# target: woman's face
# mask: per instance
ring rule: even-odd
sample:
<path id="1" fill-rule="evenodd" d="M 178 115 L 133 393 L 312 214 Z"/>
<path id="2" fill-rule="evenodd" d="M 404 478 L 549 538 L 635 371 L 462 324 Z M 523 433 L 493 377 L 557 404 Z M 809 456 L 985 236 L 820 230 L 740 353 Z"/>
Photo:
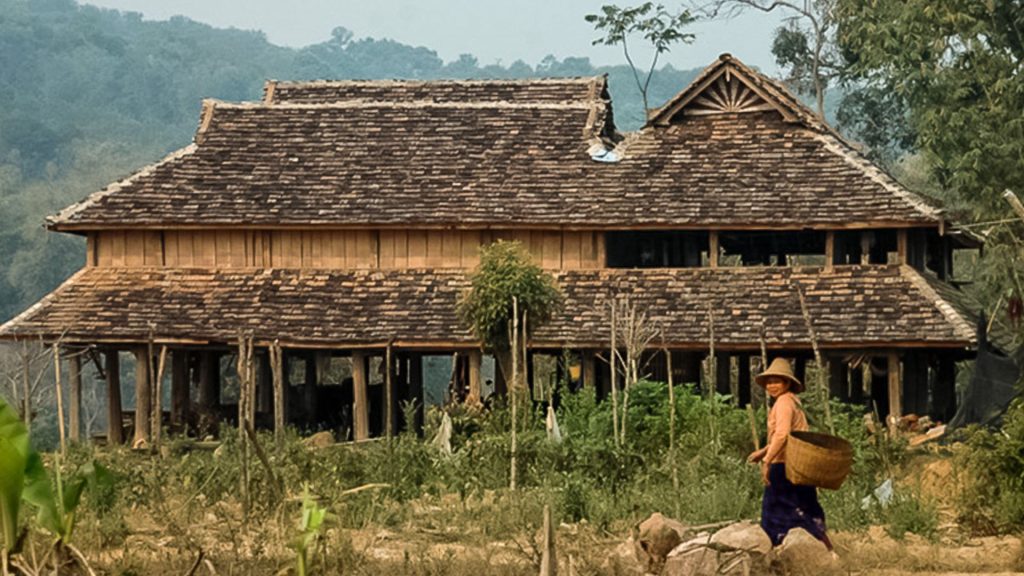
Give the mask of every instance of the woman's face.
<path id="1" fill-rule="evenodd" d="M 773 398 L 777 398 L 788 391 L 791 385 L 790 381 L 784 378 L 776 376 L 771 376 L 766 379 L 765 387 L 768 394 Z"/>

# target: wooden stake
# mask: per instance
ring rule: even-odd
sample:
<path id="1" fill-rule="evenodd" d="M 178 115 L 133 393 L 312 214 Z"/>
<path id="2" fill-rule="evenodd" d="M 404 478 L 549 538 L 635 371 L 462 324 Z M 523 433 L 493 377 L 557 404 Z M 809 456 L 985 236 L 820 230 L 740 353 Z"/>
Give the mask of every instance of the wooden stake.
<path id="1" fill-rule="evenodd" d="M 612 407 L 613 425 L 613 437 L 616 448 L 619 446 L 618 402 L 617 382 L 618 364 L 618 353 L 616 344 L 617 332 L 617 298 L 613 298 L 611 302 L 611 349 L 610 354 Z"/>
<path id="2" fill-rule="evenodd" d="M 540 576 L 557 576 L 558 569 L 554 529 L 551 516 L 550 505 L 545 505 L 543 513 L 543 542 L 540 572 Z"/>
<path id="3" fill-rule="evenodd" d="M 62 397 L 61 366 L 59 352 L 59 347 L 56 342 L 52 347 L 55 376 L 56 399 L 58 414 L 58 426 L 61 455 L 65 457 L 67 450 L 63 403 Z"/>
<path id="4" fill-rule="evenodd" d="M 158 366 L 154 382 L 153 405 L 151 416 L 152 420 L 151 427 L 154 447 L 159 448 L 162 436 L 162 382 L 165 369 L 167 352 L 167 345 L 161 346 Z"/>
<path id="5" fill-rule="evenodd" d="M 473 350 L 468 353 L 469 371 L 469 391 L 466 402 L 467 404 L 479 406 L 482 402 L 481 372 L 482 366 L 482 352 L 479 350 Z"/>
<path id="6" fill-rule="evenodd" d="M 274 428 L 276 442 L 282 442 L 285 425 L 285 397 L 283 371 L 283 354 L 279 340 L 275 340 L 269 349 L 268 354 L 272 372 L 273 390 Z"/>
<path id="7" fill-rule="evenodd" d="M 674 392 L 674 380 L 672 358 L 671 352 L 664 345 L 664 332 L 662 329 L 662 339 L 663 349 L 666 359 L 667 378 L 670 416 L 669 425 L 669 450 L 673 489 L 677 494 L 679 489 L 678 471 L 676 457 L 675 444 L 676 404 Z"/>
<path id="8" fill-rule="evenodd" d="M 386 438 L 390 441 L 394 435 L 394 396 L 393 368 L 392 347 L 390 342 L 386 348 L 385 357 L 385 402 L 386 420 L 385 424 Z"/>
<path id="9" fill-rule="evenodd" d="M 78 443 L 81 439 L 81 416 L 82 370 L 81 354 L 85 352 L 76 352 L 69 356 L 70 406 L 70 418 L 69 422 L 70 432 L 70 440 Z"/>
<path id="10" fill-rule="evenodd" d="M 517 487 L 517 410 L 519 358 L 518 344 L 519 330 L 518 303 L 517 297 L 513 296 L 513 315 L 511 344 L 512 348 L 512 376 L 509 391 L 511 402 L 511 433 L 510 478 L 510 490 L 515 491 Z"/>
<path id="11" fill-rule="evenodd" d="M 752 435 L 753 444 L 756 452 L 760 450 L 760 440 L 753 408 L 752 405 L 748 404 L 746 410 Z"/>
<path id="12" fill-rule="evenodd" d="M 105 370 L 107 379 L 108 401 L 108 429 L 107 438 L 108 444 L 113 446 L 122 444 L 124 440 L 121 388 L 119 354 L 116 350 L 106 351 Z"/>
<path id="13" fill-rule="evenodd" d="M 830 406 L 829 390 L 826 378 L 828 368 L 823 361 L 818 344 L 817 336 L 812 323 L 808 307 L 802 290 L 800 286 L 796 286 L 801 308 L 803 318 L 812 346 L 818 370 L 817 369 L 818 390 L 823 406 L 827 425 L 831 434 L 835 435 L 835 429 Z"/>
<path id="14" fill-rule="evenodd" d="M 889 408 L 888 422 L 891 429 L 894 431 L 902 414 L 902 381 L 900 373 L 900 356 L 896 353 L 891 353 L 887 355 L 888 363 L 888 386 Z"/>
<path id="15" fill-rule="evenodd" d="M 356 442 L 369 439 L 369 413 L 367 389 L 366 357 L 364 352 L 353 351 L 351 355 L 354 399 L 353 408 L 354 415 L 353 438 Z"/>
<path id="16" fill-rule="evenodd" d="M 146 359 L 150 357 L 147 346 L 137 346 L 134 351 L 136 366 L 136 391 L 135 414 L 135 430 L 132 447 L 136 449 L 147 448 L 150 442 L 151 434 L 150 426 L 151 421 L 149 412 L 152 404 L 151 387 L 151 362 Z"/>

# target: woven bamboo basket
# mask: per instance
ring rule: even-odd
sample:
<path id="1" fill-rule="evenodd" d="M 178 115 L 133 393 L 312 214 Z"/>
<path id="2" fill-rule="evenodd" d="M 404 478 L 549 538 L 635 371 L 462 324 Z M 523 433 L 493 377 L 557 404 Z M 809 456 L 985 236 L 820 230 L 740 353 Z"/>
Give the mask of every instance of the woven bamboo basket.
<path id="1" fill-rule="evenodd" d="M 841 438 L 825 434 L 803 431 L 795 431 L 790 434 L 786 445 L 785 458 L 786 477 L 791 483 L 799 485 L 809 485 L 834 490 L 839 489 L 850 472 L 853 459 L 852 444 Z"/>

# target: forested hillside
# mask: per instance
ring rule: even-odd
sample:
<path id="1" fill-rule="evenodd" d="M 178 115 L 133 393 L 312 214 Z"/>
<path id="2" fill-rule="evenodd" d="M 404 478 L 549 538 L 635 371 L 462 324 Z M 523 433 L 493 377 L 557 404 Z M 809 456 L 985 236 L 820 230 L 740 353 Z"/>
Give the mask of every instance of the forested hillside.
<path id="1" fill-rule="evenodd" d="M 265 79 L 364 78 L 441 78 L 609 75 L 618 126 L 633 129 L 643 121 L 642 106 L 627 67 L 595 67 L 586 58 L 547 59 L 533 65 L 518 61 L 507 66 L 483 65 L 469 54 L 446 64 L 434 51 L 388 40 L 354 39 L 341 22 L 330 39 L 298 50 L 274 46 L 259 32 L 218 29 L 183 18 L 157 22 L 142 20 L 140 15 L 77 5 L 71 0 L 0 0 L 0 165 L 0 321 L 11 317 L 51 290 L 81 265 L 84 252 L 80 238 L 46 232 L 42 227 L 43 217 L 189 142 L 196 127 L 201 99 L 258 100 Z M 666 66 L 652 80 L 651 102 L 660 104 L 686 84 L 697 71 L 679 71 Z"/>

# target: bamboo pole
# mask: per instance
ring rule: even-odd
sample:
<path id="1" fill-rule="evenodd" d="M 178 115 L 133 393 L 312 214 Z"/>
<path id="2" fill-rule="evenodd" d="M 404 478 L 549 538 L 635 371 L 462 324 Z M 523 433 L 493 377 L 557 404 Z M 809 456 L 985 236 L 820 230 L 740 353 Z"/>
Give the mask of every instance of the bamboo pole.
<path id="1" fill-rule="evenodd" d="M 669 450 L 673 489 L 678 494 L 679 486 L 677 462 L 675 446 L 676 426 L 676 404 L 674 390 L 674 380 L 672 358 L 671 352 L 664 345 L 664 331 L 662 331 L 662 337 L 663 351 L 666 357 L 667 381 L 668 386 L 669 408 Z M 676 517 L 678 517 L 678 504 Z"/>
<path id="2" fill-rule="evenodd" d="M 518 299 L 514 295 L 512 302 L 513 310 L 512 335 L 511 341 L 512 351 L 512 376 L 509 391 L 511 402 L 511 445 L 510 468 L 510 489 L 515 491 L 517 487 L 517 409 L 518 365 L 519 354 L 518 349 L 518 335 L 519 331 L 518 310 Z"/>
<path id="3" fill-rule="evenodd" d="M 385 372 L 385 402 L 386 420 L 385 424 L 386 438 L 390 441 L 394 435 L 394 415 L 393 404 L 394 400 L 393 379 L 392 374 L 393 370 L 392 347 L 390 341 L 386 347 L 385 358 L 386 367 Z"/>
<path id="4" fill-rule="evenodd" d="M 273 391 L 274 429 L 275 441 L 279 443 L 282 441 L 285 427 L 285 400 L 283 376 L 283 354 L 279 340 L 275 340 L 269 349 L 268 354 L 272 372 Z"/>
<path id="5" fill-rule="evenodd" d="M 107 379 L 108 397 L 108 428 L 107 441 L 111 446 L 123 444 L 124 440 L 120 372 L 119 353 L 115 350 L 111 350 L 106 353 L 105 370 Z"/>
<path id="6" fill-rule="evenodd" d="M 543 511 L 543 540 L 540 571 L 539 576 L 557 576 L 558 567 L 556 550 L 555 535 L 551 514 L 551 510 L 549 505 L 545 505 Z"/>
<path id="7" fill-rule="evenodd" d="M 616 447 L 620 445 L 619 438 L 618 407 L 617 376 L 618 369 L 617 334 L 617 298 L 613 298 L 611 302 L 611 348 L 610 359 L 611 371 L 610 375 L 611 379 L 611 384 L 613 427 L 613 438 Z"/>
<path id="8" fill-rule="evenodd" d="M 818 394 L 821 398 L 824 410 L 826 422 L 831 434 L 835 435 L 835 428 L 831 413 L 829 393 L 827 382 L 825 379 L 827 368 L 824 363 L 819 348 L 817 336 L 812 323 L 811 318 L 804 294 L 800 286 L 795 286 L 798 294 L 803 318 L 812 346 L 817 366 Z"/>
<path id="9" fill-rule="evenodd" d="M 152 400 L 153 408 L 151 414 L 151 426 L 153 442 L 154 446 L 159 448 L 161 442 L 162 432 L 162 382 L 165 369 L 167 353 L 167 346 L 163 345 L 160 351 L 158 366 L 153 384 L 153 396 Z"/>
<path id="10" fill-rule="evenodd" d="M 1014 192 L 1007 188 L 1003 193 L 1003 196 L 1011 206 L 1020 219 L 1024 222 L 1024 205 Z"/>
<path id="11" fill-rule="evenodd" d="M 31 369 L 27 342 L 22 342 L 22 349 L 23 405 L 23 417 L 26 430 L 31 431 L 31 379 L 30 375 Z"/>
<path id="12" fill-rule="evenodd" d="M 82 373 L 81 352 L 77 352 L 69 356 L 70 406 L 69 414 L 70 440 L 78 443 L 81 439 L 81 404 L 82 382 Z"/>
<path id="13" fill-rule="evenodd" d="M 54 364 L 56 396 L 58 415 L 58 427 L 61 455 L 65 456 L 67 451 L 62 392 L 61 373 L 61 369 L 59 351 L 59 345 L 54 342 L 53 349 L 53 360 Z"/>

